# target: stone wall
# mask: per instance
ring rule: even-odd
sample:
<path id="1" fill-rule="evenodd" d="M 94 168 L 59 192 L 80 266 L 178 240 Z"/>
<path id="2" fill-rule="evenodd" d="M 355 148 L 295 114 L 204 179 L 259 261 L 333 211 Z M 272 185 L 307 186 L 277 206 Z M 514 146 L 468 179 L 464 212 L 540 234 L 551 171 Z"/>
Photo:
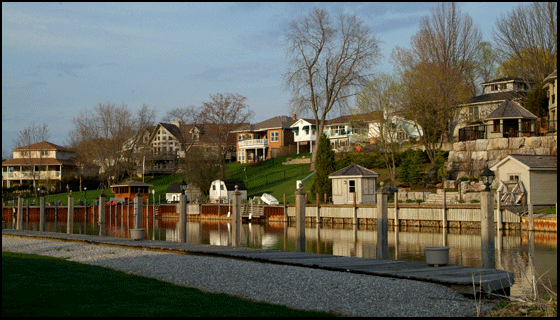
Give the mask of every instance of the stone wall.
<path id="1" fill-rule="evenodd" d="M 487 165 L 492 166 L 510 154 L 545 155 L 557 155 L 557 135 L 552 136 L 528 137 L 483 139 L 453 143 L 453 149 L 449 154 L 447 170 L 453 174 L 454 178 L 467 177 L 478 177 Z"/>

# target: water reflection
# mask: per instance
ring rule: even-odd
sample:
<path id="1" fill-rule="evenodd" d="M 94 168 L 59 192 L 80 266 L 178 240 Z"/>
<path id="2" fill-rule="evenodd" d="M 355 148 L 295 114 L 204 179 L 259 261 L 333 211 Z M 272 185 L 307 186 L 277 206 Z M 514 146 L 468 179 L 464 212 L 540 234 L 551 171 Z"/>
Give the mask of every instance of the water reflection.
<path id="1" fill-rule="evenodd" d="M 557 293 L 557 232 L 532 232 L 516 230 L 496 231 L 496 268 L 513 272 L 516 277 L 516 283 L 511 289 L 512 296 L 519 296 L 529 293 L 535 284 L 533 280 L 536 273 L 547 286 Z M 481 242 L 480 229 L 471 229 L 416 227 L 389 228 L 388 236 L 389 260 L 424 261 L 424 248 L 431 246 L 450 246 L 449 264 L 481 267 Z M 376 258 L 377 226 L 333 225 L 308 224 L 305 230 L 305 251 L 310 252 L 355 257 Z M 296 225 L 285 223 L 243 223 L 241 229 L 241 246 L 256 248 L 296 251 Z M 187 242 L 225 246 L 232 246 L 232 225 L 224 221 L 187 221 Z M 150 219 L 146 228 L 146 239 L 170 241 L 178 241 L 178 218 L 159 218 L 155 220 Z M 113 215 L 106 223 L 107 236 L 130 237 L 131 220 Z M 74 223 L 74 233 L 95 235 L 99 234 L 97 226 L 93 221 Z M 47 222 L 47 231 L 66 233 L 66 222 Z M 39 224 L 35 222 L 26 222 L 24 228 L 30 230 L 39 230 Z M 540 294 L 546 293 L 544 286 L 539 283 L 538 288 Z M 7 223 L 7 228 L 12 228 L 11 224 Z"/>

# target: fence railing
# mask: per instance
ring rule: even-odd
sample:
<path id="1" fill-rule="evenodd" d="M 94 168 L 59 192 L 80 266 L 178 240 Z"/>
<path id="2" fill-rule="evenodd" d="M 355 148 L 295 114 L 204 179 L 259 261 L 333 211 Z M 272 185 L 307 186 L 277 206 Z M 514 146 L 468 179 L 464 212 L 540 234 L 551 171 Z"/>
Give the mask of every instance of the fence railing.
<path id="1" fill-rule="evenodd" d="M 503 138 L 524 137 L 542 136 L 557 132 L 557 120 L 543 120 L 541 121 L 537 121 L 521 122 L 521 130 L 517 127 L 508 126 L 506 131 L 503 129 L 507 127 L 502 124 L 496 125 L 491 124 L 471 126 L 459 129 L 458 141 L 467 141 L 481 139 Z"/>

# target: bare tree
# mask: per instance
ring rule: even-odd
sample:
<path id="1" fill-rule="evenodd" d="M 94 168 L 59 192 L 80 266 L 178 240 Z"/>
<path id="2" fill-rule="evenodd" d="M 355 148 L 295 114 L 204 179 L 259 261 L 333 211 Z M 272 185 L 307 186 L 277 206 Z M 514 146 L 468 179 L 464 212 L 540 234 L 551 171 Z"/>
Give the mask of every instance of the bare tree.
<path id="1" fill-rule="evenodd" d="M 540 82 L 557 68 L 557 2 L 535 2 L 528 5 L 520 5 L 508 13 L 497 19 L 493 37 L 502 62 L 507 70 L 502 70 L 502 73 L 513 74 L 524 79 L 527 83 L 531 81 Z"/>
<path id="2" fill-rule="evenodd" d="M 401 84 L 400 89 L 402 109 L 408 119 L 413 120 L 420 125 L 422 132 L 421 141 L 425 147 L 432 165 L 436 165 L 436 155 L 443 142 L 452 140 L 453 131 L 459 120 L 457 106 L 467 100 L 473 94 L 473 84 L 469 80 L 477 59 L 482 36 L 477 26 L 473 24 L 472 18 L 467 14 L 463 14 L 457 7 L 455 3 L 442 3 L 432 10 L 431 16 L 424 18 L 420 25 L 420 30 L 413 36 L 410 50 L 397 47 L 393 52 L 396 70 L 400 77 Z"/>
<path id="3" fill-rule="evenodd" d="M 31 145 L 50 139 L 51 135 L 47 124 L 40 125 L 32 124 L 32 125 L 24 128 L 18 133 L 17 138 L 12 141 L 15 148 L 27 147 L 27 150 L 23 153 L 25 156 L 29 166 L 25 166 L 26 170 L 31 173 L 35 195 L 37 197 L 37 183 L 40 177 L 38 172 L 35 169 L 36 166 L 40 168 L 44 165 L 43 156 L 43 150 L 37 149 L 31 149 Z M 49 177 L 47 173 L 47 180 Z"/>
<path id="4" fill-rule="evenodd" d="M 399 128 L 395 118 L 397 112 L 396 95 L 396 83 L 392 76 L 386 74 L 382 74 L 374 79 L 357 95 L 356 105 L 360 113 L 368 113 L 377 112 L 380 116 L 376 125 L 376 130 L 378 135 L 377 142 L 381 148 L 381 152 L 393 186 L 396 184 L 396 160 L 395 155 L 398 148 L 398 141 L 397 136 Z"/>
<path id="5" fill-rule="evenodd" d="M 101 169 L 105 178 L 109 184 L 113 182 L 118 181 L 131 174 L 135 166 L 134 150 L 136 145 L 141 142 L 139 138 L 146 128 L 153 123 L 155 112 L 145 105 L 139 111 L 136 118 L 124 102 L 119 107 L 112 102 L 100 103 L 91 110 L 84 110 L 77 116 L 72 119 L 75 127 L 71 134 L 72 143 L 76 148 L 78 158 L 81 162 L 98 165 Z"/>
<path id="6" fill-rule="evenodd" d="M 225 161 L 228 153 L 234 152 L 235 148 L 236 138 L 230 133 L 247 124 L 254 115 L 254 113 L 246 103 L 247 98 L 239 94 L 223 93 L 210 94 L 210 102 L 203 102 L 203 106 L 197 117 L 197 122 L 206 125 L 206 134 L 210 134 L 214 140 L 214 148 L 216 162 L 220 164 L 221 179 L 225 177 Z"/>
<path id="7" fill-rule="evenodd" d="M 341 14 L 336 19 L 332 19 L 326 10 L 316 7 L 310 14 L 299 20 L 292 21 L 286 34 L 288 47 L 287 54 L 289 61 L 289 69 L 284 76 L 284 84 L 292 93 L 291 103 L 293 110 L 297 113 L 308 111 L 312 112 L 316 122 L 317 130 L 316 136 L 320 137 L 323 131 L 327 115 L 335 105 L 342 107 L 347 107 L 349 97 L 355 95 L 357 88 L 367 83 L 367 74 L 378 61 L 381 56 L 379 41 L 365 24 L 354 15 Z M 314 170 L 318 148 L 316 143 L 313 150 L 311 170 Z"/>

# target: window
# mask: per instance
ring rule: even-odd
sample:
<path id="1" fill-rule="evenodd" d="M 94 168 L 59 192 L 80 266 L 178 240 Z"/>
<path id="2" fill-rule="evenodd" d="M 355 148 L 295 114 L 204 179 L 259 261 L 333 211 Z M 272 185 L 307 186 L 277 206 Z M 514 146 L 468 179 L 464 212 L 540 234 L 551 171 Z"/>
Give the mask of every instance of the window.
<path id="1" fill-rule="evenodd" d="M 238 161 L 241 163 L 245 163 L 245 151 L 239 151 L 238 154 Z"/>
<path id="2" fill-rule="evenodd" d="M 493 132 L 500 132 L 500 121 L 499 119 L 497 120 L 493 120 Z"/>
<path id="3" fill-rule="evenodd" d="M 239 134 L 238 137 L 238 141 L 242 141 L 245 140 L 245 135 L 243 134 Z"/>
<path id="4" fill-rule="evenodd" d="M 510 174 L 509 177 L 509 181 L 519 181 L 519 175 L 517 174 Z"/>
<path id="5" fill-rule="evenodd" d="M 349 180 L 349 192 L 351 193 L 355 193 L 355 180 Z"/>
<path id="6" fill-rule="evenodd" d="M 50 151 L 43 151 L 45 150 L 41 151 L 41 156 L 48 156 L 49 152 Z"/>
<path id="7" fill-rule="evenodd" d="M 273 142 L 278 142 L 279 140 L 279 133 L 276 131 L 270 133 L 270 141 Z"/>

